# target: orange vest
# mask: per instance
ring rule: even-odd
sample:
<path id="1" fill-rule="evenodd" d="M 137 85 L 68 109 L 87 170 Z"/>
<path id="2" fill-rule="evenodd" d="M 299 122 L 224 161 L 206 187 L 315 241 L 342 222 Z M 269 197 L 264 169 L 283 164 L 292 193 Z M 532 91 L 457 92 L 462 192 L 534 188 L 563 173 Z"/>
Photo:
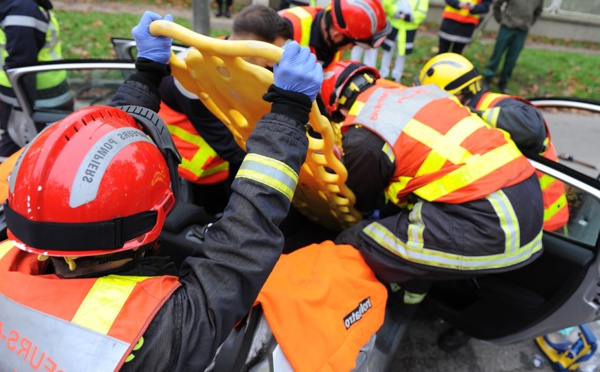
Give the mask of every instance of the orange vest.
<path id="1" fill-rule="evenodd" d="M 262 305 L 265 317 L 279 345 L 295 372 L 348 371 L 353 369 L 360 350 L 383 324 L 387 298 L 387 289 L 377 278 L 356 249 L 348 245 L 335 245 L 331 240 L 299 249 L 287 255 L 282 255 L 259 294 L 257 301 Z"/>
<path id="2" fill-rule="evenodd" d="M 446 5 L 443 12 L 442 17 L 446 19 L 450 19 L 462 23 L 470 23 L 476 25 L 479 23 L 479 18 L 480 18 L 479 14 L 471 14 L 468 9 L 457 9 L 449 5 Z M 475 5 L 480 4 L 482 0 L 466 0 L 463 2 L 469 2 Z"/>
<path id="3" fill-rule="evenodd" d="M 544 222 L 543 226 L 545 230 L 554 231 L 562 227 L 568 222 L 569 218 L 568 202 L 566 196 L 564 183 L 555 178 L 538 171 L 536 171 L 542 190 L 544 206 Z M 486 110 L 494 107 L 502 100 L 508 98 L 516 99 L 526 103 L 532 105 L 530 102 L 520 97 L 495 93 L 487 92 L 480 97 L 475 108 L 479 110 Z M 549 129 L 545 122 L 547 136 L 546 140 L 547 146 L 546 152 L 539 154 L 545 158 L 556 162 L 558 159 L 555 149 L 551 140 Z"/>
<path id="4" fill-rule="evenodd" d="M 158 115 L 164 120 L 173 139 L 177 149 L 182 157 L 182 162 L 178 168 L 178 172 L 181 177 L 191 182 L 198 184 L 213 184 L 221 182 L 227 179 L 229 163 L 220 157 L 200 135 L 193 126 L 186 115 L 172 109 L 162 101 Z"/>
<path id="5" fill-rule="evenodd" d="M 170 296 L 180 285 L 178 278 L 173 276 L 141 277 L 111 275 L 99 278 L 73 279 L 61 279 L 53 274 L 40 274 L 44 263 L 37 260 L 37 256 L 14 247 L 9 240 L 0 244 L 0 340 L 0 370 L 5 371 L 76 371 L 90 365 L 99 371 L 117 371 L 125 363 L 135 357 L 134 348 L 142 346 L 142 336 L 153 318 Z"/>
<path id="6" fill-rule="evenodd" d="M 317 13 L 322 10 L 322 7 L 314 6 L 299 6 L 286 9 L 280 11 L 279 15 L 289 20 L 291 24 L 293 35 L 293 40 L 297 42 L 302 46 L 310 47 L 311 53 L 317 55 L 315 48 L 309 45 L 311 36 L 311 28 Z M 337 52 L 331 63 L 332 64 L 342 59 L 342 52 Z"/>
<path id="7" fill-rule="evenodd" d="M 428 202 L 462 203 L 482 198 L 500 189 L 517 184 L 533 174 L 534 169 L 526 158 L 519 150 L 506 132 L 489 127 L 484 121 L 459 103 L 456 97 L 433 85 L 393 88 L 376 84 L 360 94 L 351 108 L 343 126 L 362 125 L 380 136 L 386 143 L 383 150 L 396 164 L 394 175 L 386 191 L 387 197 L 396 204 L 403 205 L 411 192 Z"/>

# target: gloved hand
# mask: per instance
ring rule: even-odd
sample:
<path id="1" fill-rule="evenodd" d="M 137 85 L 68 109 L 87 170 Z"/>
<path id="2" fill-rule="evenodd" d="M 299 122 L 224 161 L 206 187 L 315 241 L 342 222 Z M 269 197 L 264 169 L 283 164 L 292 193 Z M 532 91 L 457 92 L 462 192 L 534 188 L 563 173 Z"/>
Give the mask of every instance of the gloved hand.
<path id="1" fill-rule="evenodd" d="M 133 28 L 131 32 L 136 44 L 138 51 L 137 56 L 149 59 L 158 63 L 167 64 L 171 55 L 171 51 L 172 39 L 167 37 L 160 36 L 160 37 L 150 34 L 149 27 L 152 22 L 156 20 L 163 20 L 162 16 L 150 11 L 146 11 L 141 18 L 139 23 Z M 172 22 L 173 20 L 173 16 L 169 14 L 164 17 L 164 20 Z"/>
<path id="2" fill-rule="evenodd" d="M 405 17 L 405 16 L 404 12 L 400 10 L 401 11 L 397 11 L 394 15 L 394 19 L 404 19 Z"/>
<path id="3" fill-rule="evenodd" d="M 312 102 L 320 90 L 323 78 L 322 66 L 316 62 L 316 58 L 307 47 L 301 47 L 296 41 L 292 41 L 283 46 L 284 52 L 279 63 L 274 64 L 274 85 L 281 89 L 305 94 Z"/>

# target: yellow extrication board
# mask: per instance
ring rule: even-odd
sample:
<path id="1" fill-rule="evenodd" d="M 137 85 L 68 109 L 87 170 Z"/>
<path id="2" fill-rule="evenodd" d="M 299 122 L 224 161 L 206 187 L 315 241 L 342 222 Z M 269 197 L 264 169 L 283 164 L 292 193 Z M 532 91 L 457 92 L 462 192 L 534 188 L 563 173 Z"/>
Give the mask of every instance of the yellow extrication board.
<path id="1" fill-rule="evenodd" d="M 278 62 L 283 52 L 282 49 L 271 44 L 257 41 L 235 41 L 211 38 L 194 32 L 175 23 L 164 21 L 154 21 L 150 29 L 153 34 L 170 37 L 177 41 L 192 47 L 183 60 L 173 53 L 170 62 L 172 74 L 188 90 L 196 94 L 206 106 L 230 129 L 239 145 L 245 150 L 246 141 L 259 119 L 270 110 L 270 103 L 263 101 L 262 96 L 273 82 L 273 75 L 271 71 L 245 61 L 241 57 L 253 57 Z M 294 206 L 312 221 L 332 230 L 339 231 L 356 223 L 362 218 L 354 207 L 355 197 L 351 190 L 345 185 L 347 178 L 347 171 L 343 164 L 335 157 L 333 150 L 334 143 L 341 147 L 341 135 L 338 126 L 333 126 L 326 117 L 320 114 L 317 104 L 313 103 L 309 121 L 310 126 L 316 133 L 307 132 L 309 147 L 306 161 L 301 168 L 298 185 L 293 201 Z"/>

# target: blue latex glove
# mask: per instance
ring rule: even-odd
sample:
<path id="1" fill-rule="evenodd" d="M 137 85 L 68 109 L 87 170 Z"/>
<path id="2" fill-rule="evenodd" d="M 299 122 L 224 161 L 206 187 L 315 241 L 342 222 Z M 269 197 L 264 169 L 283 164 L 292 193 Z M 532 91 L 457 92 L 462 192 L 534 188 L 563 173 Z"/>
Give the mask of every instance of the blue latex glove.
<path id="1" fill-rule="evenodd" d="M 322 66 L 316 62 L 316 58 L 307 47 L 301 47 L 296 41 L 292 41 L 283 46 L 284 52 L 279 63 L 274 64 L 274 85 L 279 88 L 286 90 L 305 94 L 312 102 L 320 90 L 323 78 Z"/>
<path id="2" fill-rule="evenodd" d="M 171 55 L 171 51 L 172 39 L 167 37 L 160 36 L 160 37 L 150 34 L 149 27 L 152 22 L 156 20 L 163 20 L 163 17 L 151 11 L 146 11 L 141 18 L 139 23 L 133 28 L 131 32 L 136 44 L 138 51 L 137 56 L 146 58 L 163 64 L 167 64 Z M 164 20 L 172 22 L 173 20 L 173 16 L 169 14 L 164 17 Z"/>

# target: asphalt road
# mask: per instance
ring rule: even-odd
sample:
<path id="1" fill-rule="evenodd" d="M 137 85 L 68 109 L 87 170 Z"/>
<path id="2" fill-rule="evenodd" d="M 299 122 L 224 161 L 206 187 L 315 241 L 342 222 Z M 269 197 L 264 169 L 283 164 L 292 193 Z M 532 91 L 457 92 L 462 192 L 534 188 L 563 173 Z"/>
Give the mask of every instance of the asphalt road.
<path id="1" fill-rule="evenodd" d="M 406 333 L 390 366 L 389 372 L 511 372 L 530 371 L 549 372 L 553 371 L 548 361 L 544 359 L 533 340 L 525 340 L 515 344 L 506 346 L 498 346 L 477 340 L 472 340 L 464 347 L 453 353 L 446 353 L 437 347 L 436 342 L 439 335 L 450 326 L 440 320 L 419 312 L 416 317 L 409 325 Z M 573 158 L 595 165 L 598 169 L 589 168 L 570 161 L 559 161 L 564 164 L 595 178 L 600 172 L 600 152 L 598 148 L 600 141 L 600 113 L 593 114 L 566 110 L 544 109 L 543 113 L 548 124 L 557 153 L 570 154 Z M 543 362 L 539 368 L 534 365 L 534 359 L 537 354 Z"/>

